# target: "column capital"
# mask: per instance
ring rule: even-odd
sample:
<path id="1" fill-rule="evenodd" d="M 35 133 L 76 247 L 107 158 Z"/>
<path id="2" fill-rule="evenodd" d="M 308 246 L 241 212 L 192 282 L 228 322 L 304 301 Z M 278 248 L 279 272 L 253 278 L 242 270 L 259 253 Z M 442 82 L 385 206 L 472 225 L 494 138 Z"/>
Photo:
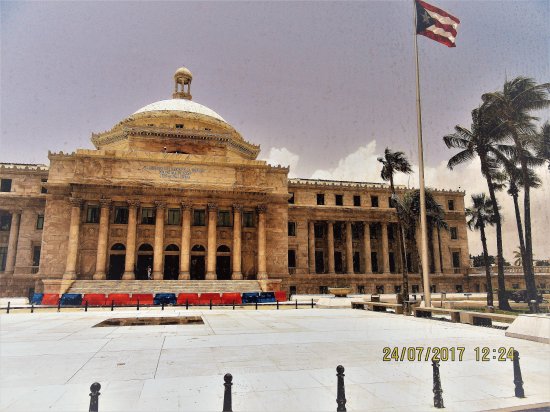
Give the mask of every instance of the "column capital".
<path id="1" fill-rule="evenodd" d="M 100 207 L 103 208 L 111 208 L 112 204 L 112 200 L 110 199 L 101 198 L 103 199 L 99 199 Z"/>
<path id="2" fill-rule="evenodd" d="M 259 205 L 256 208 L 258 214 L 265 214 L 267 211 L 267 205 L 263 204 Z"/>
<path id="3" fill-rule="evenodd" d="M 218 208 L 217 204 L 213 203 L 208 203 L 207 206 L 208 211 L 216 211 Z"/>
<path id="4" fill-rule="evenodd" d="M 234 213 L 235 212 L 242 212 L 243 208 L 243 205 L 241 204 L 236 203 L 232 205 Z"/>
<path id="5" fill-rule="evenodd" d="M 335 224 L 335 220 L 327 220 L 327 222 L 326 220 L 327 224 L 334 225 Z"/>
<path id="6" fill-rule="evenodd" d="M 155 208 L 158 210 L 159 209 L 165 209 L 167 205 L 166 202 L 160 201 L 154 201 Z"/>
<path id="7" fill-rule="evenodd" d="M 182 210 L 189 210 L 191 209 L 191 205 L 187 202 L 186 201 L 182 201 L 181 203 L 180 201 L 180 206 Z"/>
<path id="8" fill-rule="evenodd" d="M 11 215 L 22 214 L 22 209 L 16 208 L 10 208 L 12 209 L 8 209 L 8 211 Z"/>
<path id="9" fill-rule="evenodd" d="M 69 203 L 70 201 L 72 207 L 82 207 L 83 201 L 83 199 L 82 198 L 74 197 L 70 197 L 69 199 Z"/>
<path id="10" fill-rule="evenodd" d="M 127 203 L 130 208 L 139 208 L 140 206 L 140 200 L 134 199 L 129 199 L 131 200 L 127 200 Z"/>

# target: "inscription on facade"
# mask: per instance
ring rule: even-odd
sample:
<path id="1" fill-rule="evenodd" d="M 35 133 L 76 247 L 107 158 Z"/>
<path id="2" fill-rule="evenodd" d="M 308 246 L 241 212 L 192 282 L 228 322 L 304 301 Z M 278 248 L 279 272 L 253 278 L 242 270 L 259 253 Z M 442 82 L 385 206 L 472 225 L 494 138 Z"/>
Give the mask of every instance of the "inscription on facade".
<path id="1" fill-rule="evenodd" d="M 145 171 L 155 172 L 158 171 L 160 178 L 173 179 L 178 179 L 189 180 L 193 174 L 197 174 L 204 173 L 206 169 L 198 168 L 189 168 L 157 166 L 146 166 L 142 169 Z"/>

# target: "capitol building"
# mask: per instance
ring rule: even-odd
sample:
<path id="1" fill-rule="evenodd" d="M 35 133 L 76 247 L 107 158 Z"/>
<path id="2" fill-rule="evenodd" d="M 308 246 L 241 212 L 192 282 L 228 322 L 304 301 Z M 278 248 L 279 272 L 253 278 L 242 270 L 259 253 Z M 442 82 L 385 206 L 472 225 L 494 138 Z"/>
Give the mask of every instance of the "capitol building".
<path id="1" fill-rule="evenodd" d="M 218 113 L 192 100 L 191 90 L 192 74 L 187 68 L 179 68 L 174 75 L 172 98 L 144 106 L 108 130 L 90 136 L 95 149 L 78 149 L 72 153 L 48 153 L 49 165 L 0 163 L 0 295 L 5 296 L 25 296 L 30 292 L 63 293 L 82 286 L 109 285 L 120 292 L 139 283 L 141 289 L 157 288 L 185 290 L 186 285 L 219 285 L 238 292 L 242 288 L 293 293 L 326 293 L 331 286 L 350 286 L 355 293 L 394 293 L 400 291 L 402 263 L 399 252 L 396 211 L 388 205 L 391 193 L 388 185 L 378 183 L 300 179 L 288 179 L 288 167 L 274 166 L 257 159 L 261 147 L 248 141 Z M 443 207 L 450 230 L 433 235 L 431 282 L 436 291 L 478 291 L 484 288 L 482 277 L 475 283 L 468 277 L 469 257 L 464 209 L 464 192 L 435 190 L 434 197 Z M 411 292 L 422 292 L 415 253 L 408 258 Z M 398 194 L 402 195 L 408 189 L 399 186 Z"/>

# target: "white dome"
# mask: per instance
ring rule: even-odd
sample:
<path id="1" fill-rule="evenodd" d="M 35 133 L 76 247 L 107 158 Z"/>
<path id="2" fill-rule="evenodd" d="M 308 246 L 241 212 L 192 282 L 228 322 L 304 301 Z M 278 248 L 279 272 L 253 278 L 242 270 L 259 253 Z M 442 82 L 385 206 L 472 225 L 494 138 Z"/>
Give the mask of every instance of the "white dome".
<path id="1" fill-rule="evenodd" d="M 178 111 L 201 114 L 204 115 L 209 116 L 226 123 L 224 119 L 214 111 L 207 107 L 187 99 L 169 99 L 155 102 L 143 107 L 135 112 L 134 115 L 136 114 L 155 111 Z"/>

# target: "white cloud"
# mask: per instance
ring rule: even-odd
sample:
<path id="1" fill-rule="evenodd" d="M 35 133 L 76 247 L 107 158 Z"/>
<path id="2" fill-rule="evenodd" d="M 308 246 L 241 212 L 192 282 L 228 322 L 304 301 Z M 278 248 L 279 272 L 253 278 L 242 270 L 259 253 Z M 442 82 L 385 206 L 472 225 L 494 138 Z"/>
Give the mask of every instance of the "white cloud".
<path id="1" fill-rule="evenodd" d="M 291 152 L 286 147 L 278 148 L 272 147 L 269 152 L 266 158 L 261 159 L 273 165 L 277 165 L 286 166 L 290 167 L 289 173 L 289 177 L 296 177 L 294 173 L 296 171 L 299 160 L 299 155 Z"/>

